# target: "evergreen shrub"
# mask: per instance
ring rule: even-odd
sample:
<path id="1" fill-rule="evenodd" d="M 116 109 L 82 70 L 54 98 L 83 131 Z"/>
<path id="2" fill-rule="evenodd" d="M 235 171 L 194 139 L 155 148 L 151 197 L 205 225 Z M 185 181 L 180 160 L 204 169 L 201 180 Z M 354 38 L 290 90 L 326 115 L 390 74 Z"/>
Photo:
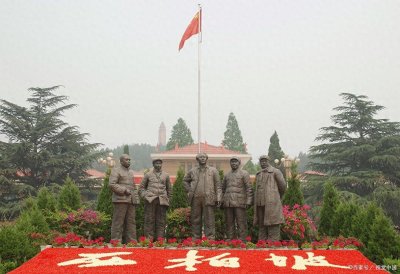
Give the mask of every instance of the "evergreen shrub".
<path id="1" fill-rule="evenodd" d="M 14 227 L 8 226 L 4 226 L 0 228 L 0 259 L 2 263 L 11 261 L 20 264 L 33 257 L 39 250 L 39 248 L 32 246 L 25 232 L 19 230 Z"/>
<path id="2" fill-rule="evenodd" d="M 112 217 L 113 209 L 112 196 L 112 192 L 109 186 L 109 179 L 111 171 L 110 167 L 109 169 L 107 169 L 101 190 L 98 196 L 97 204 L 96 208 L 97 210 L 107 214 Z"/>
<path id="3" fill-rule="evenodd" d="M 37 197 L 37 204 L 40 210 L 47 212 L 47 211 L 54 212 L 55 212 L 57 207 L 57 203 L 53 193 L 51 193 L 47 187 L 42 187 L 41 189 L 40 187 Z"/>
<path id="4" fill-rule="evenodd" d="M 183 169 L 181 168 L 180 167 L 177 173 L 176 180 L 173 186 L 172 191 L 172 197 L 170 202 L 169 211 L 172 211 L 178 208 L 184 208 L 188 207 L 187 195 L 185 190 L 183 181 L 184 173 Z"/>
<path id="5" fill-rule="evenodd" d="M 140 236 L 144 235 L 144 201 L 141 197 L 140 199 L 140 203 L 137 205 L 136 206 L 136 233 L 139 237 Z"/>
<path id="6" fill-rule="evenodd" d="M 300 181 L 297 175 L 296 166 L 295 164 L 292 169 L 292 176 L 289 178 L 288 183 L 288 187 L 284 195 L 282 203 L 285 205 L 287 205 L 292 208 L 296 204 L 301 206 L 304 205 L 304 197 L 302 191 L 300 187 Z"/>
<path id="7" fill-rule="evenodd" d="M 36 206 L 33 207 L 29 209 L 25 210 L 24 210 L 16 222 L 15 228 L 23 232 L 28 236 L 32 233 L 36 233 L 47 234 L 50 232 L 49 226 L 47 222 L 45 217 L 40 209 Z"/>
<path id="8" fill-rule="evenodd" d="M 7 262 L 0 263 L 0 274 L 5 274 L 18 267 L 18 264 L 16 262 L 12 261 L 5 261 Z"/>
<path id="9" fill-rule="evenodd" d="M 67 177 L 61 190 L 58 199 L 58 209 L 63 210 L 76 210 L 80 208 L 81 206 L 81 197 L 80 192 L 74 181 L 69 177 Z"/>
<path id="10" fill-rule="evenodd" d="M 331 182 L 327 182 L 326 184 L 325 182 L 324 188 L 323 203 L 320 215 L 320 219 L 318 229 L 318 233 L 321 235 L 330 235 L 332 231 L 332 221 L 339 203 L 339 198 L 337 190 L 335 188 Z"/>

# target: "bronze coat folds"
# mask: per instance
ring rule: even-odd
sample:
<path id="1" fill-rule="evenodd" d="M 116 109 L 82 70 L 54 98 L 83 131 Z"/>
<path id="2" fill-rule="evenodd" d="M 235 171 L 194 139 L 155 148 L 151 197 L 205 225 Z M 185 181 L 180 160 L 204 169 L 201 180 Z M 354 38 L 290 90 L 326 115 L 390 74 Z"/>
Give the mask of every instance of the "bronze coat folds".
<path id="1" fill-rule="evenodd" d="M 206 205 L 214 206 L 217 202 L 221 202 L 222 198 L 222 189 L 221 185 L 218 171 L 214 167 L 206 166 L 205 193 L 205 201 Z M 200 167 L 195 167 L 188 172 L 183 179 L 184 183 L 184 186 L 188 196 L 188 200 L 189 206 L 191 203 L 199 181 Z"/>
<path id="2" fill-rule="evenodd" d="M 120 166 L 121 167 L 116 167 L 112 169 L 111 174 L 109 180 L 109 185 L 113 193 L 112 196 L 112 203 L 131 203 L 135 205 L 139 203 L 139 199 L 138 192 L 134 184 L 133 177 L 133 171 L 126 167 Z M 128 195 L 124 192 L 129 189 L 130 194 Z"/>
<path id="3" fill-rule="evenodd" d="M 241 170 L 239 169 L 235 171 L 229 171 L 225 176 L 222 185 L 223 199 L 222 199 L 224 207 L 240 207 L 244 208 L 248 205 L 252 205 L 253 199 L 253 192 L 252 187 L 250 181 L 250 177 L 247 171 Z"/>
<path id="4" fill-rule="evenodd" d="M 161 205 L 169 206 L 169 202 L 172 196 L 172 190 L 169 176 L 166 172 L 162 171 L 160 175 L 158 175 L 152 170 L 144 175 L 144 177 L 140 185 L 139 190 L 140 196 L 144 199 L 151 203 L 154 199 L 159 198 Z"/>
<path id="5" fill-rule="evenodd" d="M 253 224 L 256 225 L 258 224 L 257 210 L 257 206 L 265 206 L 265 211 L 263 223 L 267 226 L 274 225 L 284 223 L 284 218 L 282 208 L 282 204 L 281 199 L 286 189 L 286 182 L 281 171 L 271 166 L 270 166 L 256 173 L 256 188 L 254 208 L 255 210 L 254 215 L 254 219 Z"/>

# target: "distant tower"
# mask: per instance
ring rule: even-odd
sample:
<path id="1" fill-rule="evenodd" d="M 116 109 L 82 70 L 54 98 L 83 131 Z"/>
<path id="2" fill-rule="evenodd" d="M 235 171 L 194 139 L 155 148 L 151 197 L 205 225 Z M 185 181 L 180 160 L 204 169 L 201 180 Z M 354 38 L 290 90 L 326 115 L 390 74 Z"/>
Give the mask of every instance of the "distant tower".
<path id="1" fill-rule="evenodd" d="M 164 122 L 162 122 L 159 128 L 158 142 L 158 146 L 161 147 L 165 147 L 166 145 L 166 128 Z"/>

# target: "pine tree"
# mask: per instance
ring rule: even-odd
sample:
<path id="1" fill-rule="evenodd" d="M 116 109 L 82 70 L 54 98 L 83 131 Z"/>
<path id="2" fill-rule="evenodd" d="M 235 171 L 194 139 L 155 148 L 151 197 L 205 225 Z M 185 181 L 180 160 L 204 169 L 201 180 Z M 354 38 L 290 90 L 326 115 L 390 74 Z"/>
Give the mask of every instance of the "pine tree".
<path id="1" fill-rule="evenodd" d="M 39 189 L 39 190 L 37 198 L 37 204 L 40 210 L 41 209 L 43 211 L 54 212 L 56 211 L 57 205 L 56 200 L 53 194 L 54 193 L 51 193 L 47 187 L 43 187 Z"/>
<path id="2" fill-rule="evenodd" d="M 280 160 L 284 157 L 284 153 L 281 147 L 280 146 L 278 134 L 275 130 L 273 134 L 270 138 L 270 144 L 268 150 L 268 156 L 270 157 L 271 161 L 274 161 L 276 159 Z"/>
<path id="3" fill-rule="evenodd" d="M 384 209 L 386 214 L 392 219 L 395 225 L 400 226 L 400 188 L 390 185 L 384 185 L 377 188 L 373 193 L 373 198 L 376 203 Z"/>
<path id="4" fill-rule="evenodd" d="M 231 150 L 236 151 L 243 153 L 247 153 L 245 143 L 244 145 L 243 140 L 241 132 L 239 128 L 238 123 L 234 114 L 232 112 L 229 114 L 228 121 L 226 126 L 226 130 L 224 133 L 224 139 L 222 143 L 226 148 Z"/>
<path id="5" fill-rule="evenodd" d="M 67 177 L 64 182 L 64 184 L 59 194 L 58 207 L 61 210 L 76 210 L 81 207 L 81 197 L 80 192 L 74 181 L 69 177 Z"/>
<path id="6" fill-rule="evenodd" d="M 283 203 L 284 205 L 288 205 L 292 208 L 295 204 L 302 205 L 300 206 L 304 205 L 304 197 L 302 191 L 300 187 L 300 181 L 298 178 L 297 173 L 296 166 L 297 165 L 293 164 L 292 169 L 292 176 L 289 178 L 288 183 L 288 188 L 285 193 L 283 199 Z"/>
<path id="7" fill-rule="evenodd" d="M 98 197 L 96 209 L 101 212 L 108 214 L 110 216 L 112 216 L 113 210 L 112 196 L 112 192 L 109 186 L 109 177 L 111 173 L 111 169 L 109 167 L 106 172 L 105 177 L 103 183 L 103 185 Z"/>
<path id="8" fill-rule="evenodd" d="M 71 126 L 62 120 L 64 112 L 75 107 L 75 104 L 64 104 L 69 99 L 65 96 L 52 94 L 61 86 L 55 86 L 48 88 L 29 88 L 32 94 L 27 100 L 30 105 L 29 107 L 23 107 L 5 100 L 0 100 L 0 133 L 8 138 L 8 142 L 0 142 L 0 168 L 7 172 L 7 178 L 16 179 L 37 189 L 48 184 L 61 182 L 67 174 L 76 180 L 86 176 L 85 171 L 99 155 L 95 150 L 100 144 L 91 144 L 86 141 L 88 133 L 80 133 L 77 126 Z M 25 175 L 16 177 L 17 172 Z"/>
<path id="9" fill-rule="evenodd" d="M 372 156 L 369 160 L 373 168 L 381 172 L 392 182 L 400 186 L 400 135 L 399 133 L 396 135 L 383 137 L 375 143 L 376 147 L 376 154 Z"/>
<path id="10" fill-rule="evenodd" d="M 358 194 L 365 196 L 373 191 L 373 184 L 383 175 L 391 181 L 399 185 L 400 183 L 400 122 L 390 122 L 386 119 L 379 119 L 374 116 L 385 107 L 370 102 L 367 96 L 347 93 L 341 93 L 340 96 L 345 100 L 344 105 L 333 108 L 338 113 L 330 117 L 334 125 L 321 128 L 322 133 L 316 138 L 316 141 L 325 142 L 319 145 L 312 146 L 310 150 L 311 165 L 313 169 L 328 172 L 335 176 L 342 176 L 342 181 L 345 186 L 353 185 L 351 187 L 358 190 Z"/>
<path id="11" fill-rule="evenodd" d="M 174 149 L 176 144 L 180 147 L 186 146 L 194 143 L 192 137 L 191 132 L 186 123 L 182 118 L 179 118 L 177 124 L 173 126 L 172 132 L 168 142 L 166 146 L 168 151 L 169 150 Z"/>
<path id="12" fill-rule="evenodd" d="M 328 182 L 326 182 L 324 188 L 323 205 L 321 210 L 321 214 L 320 221 L 318 228 L 318 231 L 320 235 L 330 235 L 330 233 L 332 229 L 332 219 L 339 205 L 339 196 L 337 191 L 334 187 L 332 183 Z"/>
<path id="13" fill-rule="evenodd" d="M 169 208 L 170 212 L 178 208 L 184 208 L 188 207 L 188 204 L 187 197 L 183 182 L 184 172 L 182 168 L 180 168 L 177 173 L 176 180 L 173 186 L 172 191 L 172 196 Z"/>

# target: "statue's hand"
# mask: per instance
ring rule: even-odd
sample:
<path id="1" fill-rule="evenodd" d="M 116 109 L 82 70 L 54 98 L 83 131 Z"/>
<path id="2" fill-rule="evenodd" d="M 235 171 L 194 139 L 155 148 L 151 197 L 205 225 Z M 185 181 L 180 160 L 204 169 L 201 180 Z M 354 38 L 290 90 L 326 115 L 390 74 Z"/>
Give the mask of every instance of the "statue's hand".
<path id="1" fill-rule="evenodd" d="M 217 201 L 216 205 L 219 209 L 221 207 L 222 203 L 219 201 Z"/>

